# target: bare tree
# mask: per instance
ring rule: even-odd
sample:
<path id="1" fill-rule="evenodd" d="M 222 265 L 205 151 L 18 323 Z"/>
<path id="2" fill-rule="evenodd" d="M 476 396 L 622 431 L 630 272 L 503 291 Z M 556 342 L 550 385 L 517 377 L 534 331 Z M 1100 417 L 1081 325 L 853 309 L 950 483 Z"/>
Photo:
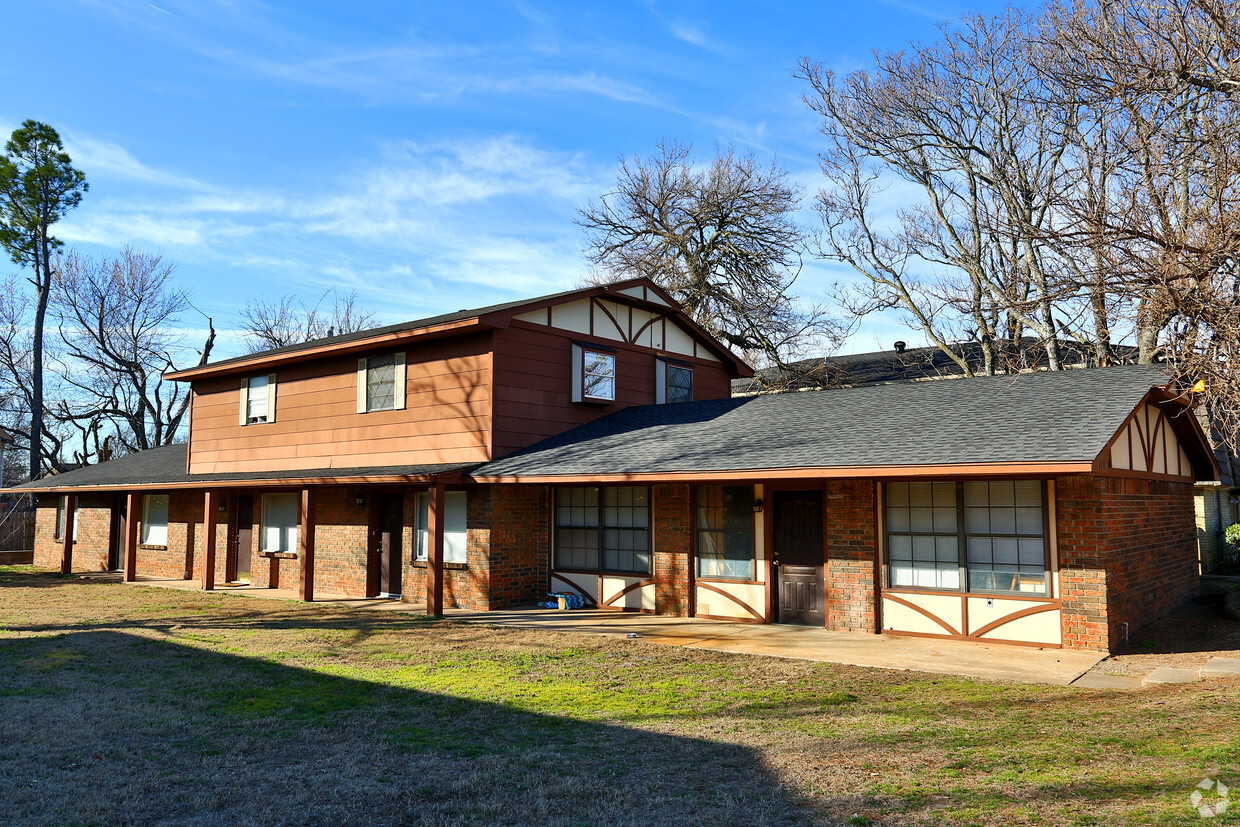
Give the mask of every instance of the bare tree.
<path id="1" fill-rule="evenodd" d="M 693 165 L 691 147 L 662 141 L 652 157 L 623 159 L 616 188 L 579 210 L 578 224 L 588 233 L 587 255 L 601 281 L 617 281 L 645 275 L 668 291 L 697 322 L 738 352 L 784 368 L 807 346 L 838 343 L 844 330 L 822 310 L 795 297 L 791 291 L 801 269 L 807 234 L 795 219 L 801 193 L 777 164 L 764 165 L 753 155 L 738 156 L 731 147 L 719 153 L 703 168 Z"/>
<path id="2" fill-rule="evenodd" d="M 1051 94 L 1090 113 L 1092 129 L 1082 131 L 1087 140 L 1106 144 L 1106 184 L 1084 198 L 1065 198 L 1060 207 L 1076 224 L 1076 231 L 1100 250 L 1097 266 L 1110 272 L 1115 293 L 1138 308 L 1138 328 L 1143 354 L 1164 350 L 1186 392 L 1195 391 L 1208 407 L 1217 432 L 1233 451 L 1240 446 L 1240 187 L 1240 3 L 1235 0 L 1125 0 L 1109 2 L 1059 0 L 1048 7 L 1040 33 L 1040 64 Z"/>
<path id="3" fill-rule="evenodd" d="M 278 302 L 252 301 L 242 310 L 248 347 L 251 353 L 284 347 L 321 338 L 360 331 L 375 327 L 373 312 L 361 310 L 357 304 L 358 294 L 354 290 L 343 297 L 333 288 L 326 291 L 312 306 L 292 296 L 285 296 Z M 323 307 L 330 297 L 331 308 Z"/>
<path id="4" fill-rule="evenodd" d="M 1032 67 L 1034 46 L 1027 34 L 1032 21 L 1027 14 L 1011 10 L 998 17 L 967 16 L 956 28 L 945 28 L 939 41 L 904 52 L 876 55 L 874 69 L 841 77 L 806 58 L 797 74 L 811 85 L 805 102 L 823 118 L 822 131 L 828 140 L 820 162 L 829 185 L 817 197 L 824 228 L 820 254 L 851 266 L 864 280 L 843 298 L 854 315 L 897 307 L 968 375 L 974 370 L 953 343 L 965 337 L 982 343 L 985 373 L 993 373 L 1022 352 L 1017 343 L 1028 332 L 1042 340 L 1050 368 L 1061 367 L 1060 339 L 1108 342 L 1110 306 L 1089 301 L 1088 285 L 1073 249 L 1054 242 L 1060 194 L 1076 186 L 1076 171 L 1069 163 L 1069 125 L 1076 111 L 1041 93 L 1041 79 Z M 883 203 L 883 190 L 898 183 L 917 192 L 916 200 L 891 208 Z"/>
<path id="5" fill-rule="evenodd" d="M 62 396 L 51 406 L 52 415 L 72 436 L 63 440 L 79 463 L 170 444 L 180 438 L 190 399 L 187 385 L 164 380 L 164 374 L 186 366 L 196 358 L 200 365 L 208 360 L 216 335 L 209 318 L 202 350 L 196 352 L 187 344 L 188 334 L 182 327 L 181 317 L 191 308 L 187 297 L 173 282 L 174 267 L 158 255 L 126 248 L 117 258 L 94 260 L 71 253 L 60 258 L 52 309 L 57 320 L 64 351 L 59 363 Z"/>

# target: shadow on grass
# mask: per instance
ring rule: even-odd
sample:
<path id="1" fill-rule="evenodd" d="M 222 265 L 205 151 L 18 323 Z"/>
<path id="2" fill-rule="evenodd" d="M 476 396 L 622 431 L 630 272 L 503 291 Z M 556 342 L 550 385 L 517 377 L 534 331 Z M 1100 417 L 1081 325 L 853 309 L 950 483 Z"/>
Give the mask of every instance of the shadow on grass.
<path id="1" fill-rule="evenodd" d="M 778 780 L 753 752 L 738 746 L 532 713 L 481 702 L 316 671 L 112 631 L 83 631 L 0 642 L 0 820 L 27 823 L 452 823 L 471 821 L 492 824 L 752 824 L 813 821 L 812 814 L 784 795 Z"/>

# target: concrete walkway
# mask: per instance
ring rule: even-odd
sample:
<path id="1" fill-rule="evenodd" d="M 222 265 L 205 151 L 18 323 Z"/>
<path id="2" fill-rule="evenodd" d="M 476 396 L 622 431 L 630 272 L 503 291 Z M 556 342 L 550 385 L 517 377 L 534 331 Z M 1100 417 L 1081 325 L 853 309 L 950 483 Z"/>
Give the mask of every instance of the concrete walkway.
<path id="1" fill-rule="evenodd" d="M 624 638 L 634 635 L 649 642 L 728 652 L 780 657 L 897 670 L 909 670 L 1016 682 L 1069 685 L 1089 671 L 1103 658 L 1103 654 L 1062 649 L 1045 649 L 910 637 L 837 632 L 814 627 L 736 623 L 609 611 L 528 609 L 488 612 L 448 609 L 447 618 L 463 622 L 540 631 L 606 635 Z M 326 594 L 317 595 L 314 603 L 350 609 L 364 609 L 423 614 L 423 605 L 390 600 L 357 598 Z M 223 584 L 216 592 L 263 599 L 299 600 L 295 591 Z M 140 577 L 135 585 L 200 591 L 198 581 Z M 91 579 L 121 580 L 118 573 L 82 575 Z"/>

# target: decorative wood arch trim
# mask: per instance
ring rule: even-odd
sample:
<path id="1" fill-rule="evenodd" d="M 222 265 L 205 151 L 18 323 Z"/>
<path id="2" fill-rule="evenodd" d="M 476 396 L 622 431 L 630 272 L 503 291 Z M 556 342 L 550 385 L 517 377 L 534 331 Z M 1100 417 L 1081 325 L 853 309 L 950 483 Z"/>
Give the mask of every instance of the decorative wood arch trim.
<path id="1" fill-rule="evenodd" d="M 552 571 L 550 576 L 552 580 L 558 580 L 568 586 L 573 591 L 581 596 L 585 602 L 597 606 L 597 602 L 584 592 L 580 586 Z"/>
<path id="2" fill-rule="evenodd" d="M 881 597 L 911 609 L 931 620 L 943 628 L 950 634 L 954 636 L 963 636 L 962 633 L 956 630 L 945 621 L 923 608 L 909 601 L 892 594 L 884 592 Z"/>
<path id="3" fill-rule="evenodd" d="M 592 310 L 596 308 L 604 313 L 613 324 L 620 339 L 626 343 L 631 343 L 624 328 L 615 317 L 601 301 L 596 297 L 590 299 L 590 305 Z M 593 319 L 593 313 L 591 313 L 591 324 Z M 594 335 L 603 335 L 596 333 Z M 594 332 L 592 327 L 592 334 Z"/>
<path id="4" fill-rule="evenodd" d="M 1006 615 L 991 622 L 968 635 L 972 638 L 980 638 L 984 635 L 1013 621 L 1040 613 L 1059 610 L 1061 605 L 1048 603 L 1043 605 L 1028 607 Z"/>
<path id="5" fill-rule="evenodd" d="M 630 343 L 636 343 L 644 331 L 658 321 L 663 320 L 663 316 L 652 313 L 651 318 L 636 331 L 632 336 Z"/>
<path id="6" fill-rule="evenodd" d="M 655 582 L 653 578 L 648 578 L 643 580 L 630 584 L 613 596 L 600 604 L 600 607 L 611 606 L 614 602 L 622 597 L 626 594 L 634 590 L 642 588 L 648 585 L 654 585 Z M 603 596 L 600 591 L 600 598 Z"/>
<path id="7" fill-rule="evenodd" d="M 765 622 L 766 618 L 742 600 L 717 587 L 705 582 L 698 581 L 697 586 L 701 588 L 718 594 L 730 600 L 748 612 L 753 617 L 761 621 Z"/>

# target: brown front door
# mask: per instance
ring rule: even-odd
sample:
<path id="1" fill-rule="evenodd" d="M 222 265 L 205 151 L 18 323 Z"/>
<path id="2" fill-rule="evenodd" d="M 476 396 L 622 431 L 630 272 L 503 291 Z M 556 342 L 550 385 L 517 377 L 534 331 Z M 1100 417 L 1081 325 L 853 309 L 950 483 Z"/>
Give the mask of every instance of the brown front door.
<path id="1" fill-rule="evenodd" d="M 235 547 L 234 579 L 237 581 L 250 582 L 251 562 L 253 543 L 253 495 L 241 495 L 236 498 L 237 520 L 237 525 Z"/>
<path id="2" fill-rule="evenodd" d="M 821 491 L 774 491 L 773 495 L 774 507 L 774 559 L 776 575 L 776 623 L 825 626 L 824 560 L 822 495 Z"/>
<path id="3" fill-rule="evenodd" d="M 126 540 L 126 497 L 122 495 L 114 495 L 111 511 L 110 536 L 108 558 L 108 571 L 123 571 L 125 559 L 124 547 Z"/>
<path id="4" fill-rule="evenodd" d="M 380 588 L 381 596 L 398 597 L 402 591 L 402 568 L 401 564 L 403 525 L 404 499 L 402 494 L 388 494 L 381 497 L 379 511 L 379 534 L 378 551 L 380 570 Z"/>

